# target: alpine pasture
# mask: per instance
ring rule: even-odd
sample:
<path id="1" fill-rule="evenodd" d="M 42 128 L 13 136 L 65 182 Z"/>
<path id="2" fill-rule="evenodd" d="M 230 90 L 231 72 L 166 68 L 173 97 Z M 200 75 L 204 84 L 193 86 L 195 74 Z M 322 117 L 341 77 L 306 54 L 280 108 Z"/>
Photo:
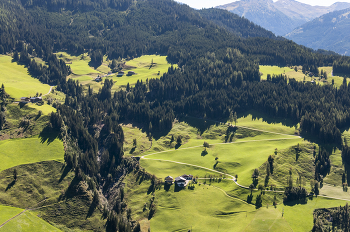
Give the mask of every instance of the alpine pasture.
<path id="1" fill-rule="evenodd" d="M 0 84 L 4 84 L 6 92 L 11 96 L 9 97 L 15 98 L 15 100 L 19 100 L 22 97 L 28 97 L 36 95 L 36 93 L 43 94 L 43 95 L 48 93 L 50 89 L 49 85 L 41 83 L 39 80 L 34 78 L 28 74 L 27 68 L 22 65 L 18 65 L 16 62 L 12 62 L 12 57 L 8 56 L 0 55 L 0 71 L 1 69 Z"/>
<path id="2" fill-rule="evenodd" d="M 312 213 L 314 209 L 325 207 L 332 207 L 346 204 L 345 199 L 332 199 L 335 195 L 330 193 L 326 185 L 324 190 L 320 190 L 322 196 L 312 197 L 304 205 L 299 203 L 287 205 L 283 203 L 283 192 L 265 191 L 262 195 L 262 207 L 257 210 L 254 206 L 257 196 L 261 194 L 257 189 L 253 190 L 251 204 L 247 204 L 247 198 L 250 194 L 250 190 L 238 186 L 230 177 L 238 175 L 237 183 L 247 187 L 252 183 L 252 174 L 255 168 L 259 168 L 261 177 L 257 180 L 259 184 L 263 184 L 265 164 L 269 155 L 275 156 L 275 173 L 271 178 L 271 183 L 279 190 L 283 190 L 286 185 L 285 181 L 289 168 L 293 165 L 294 179 L 298 178 L 296 173 L 309 171 L 308 167 L 313 165 L 312 153 L 308 152 L 314 145 L 298 136 L 298 125 L 291 122 L 265 117 L 254 112 L 250 112 L 238 118 L 236 135 L 232 142 L 223 142 L 225 136 L 224 129 L 227 125 L 216 122 L 209 122 L 202 119 L 186 118 L 174 124 L 173 129 L 166 135 L 152 141 L 153 145 L 151 149 L 140 154 L 140 165 L 158 178 L 163 178 L 168 175 L 175 177 L 184 174 L 191 174 L 198 178 L 194 189 L 176 190 L 173 185 L 168 189 L 162 188 L 156 191 L 154 196 L 157 202 L 157 214 L 151 220 L 151 230 L 156 231 L 163 231 L 171 225 L 174 230 L 183 231 L 191 229 L 202 231 L 211 231 L 217 229 L 236 231 L 256 231 L 257 226 L 263 231 L 303 231 L 312 229 Z M 175 148 L 171 141 L 172 136 L 176 139 L 177 135 L 183 135 L 183 144 Z M 295 153 L 293 149 L 298 146 L 305 147 L 305 153 L 301 152 L 299 160 L 295 160 Z M 193 120 L 207 125 L 205 130 L 201 132 L 199 127 L 191 127 L 195 124 Z M 203 148 L 203 141 L 209 142 L 210 148 Z M 273 207 L 272 202 L 276 195 L 277 208 Z M 342 192 L 342 187 L 334 187 L 337 191 Z M 307 181 L 303 186 L 310 189 Z M 186 217 L 179 216 L 186 211 Z M 171 216 L 171 222 L 164 219 Z M 132 203 L 133 207 L 142 203 Z M 335 175 L 332 180 L 340 177 Z M 343 196 L 349 194 L 343 192 Z M 329 182 L 326 177 L 325 182 Z M 293 213 L 295 209 L 298 213 Z"/>

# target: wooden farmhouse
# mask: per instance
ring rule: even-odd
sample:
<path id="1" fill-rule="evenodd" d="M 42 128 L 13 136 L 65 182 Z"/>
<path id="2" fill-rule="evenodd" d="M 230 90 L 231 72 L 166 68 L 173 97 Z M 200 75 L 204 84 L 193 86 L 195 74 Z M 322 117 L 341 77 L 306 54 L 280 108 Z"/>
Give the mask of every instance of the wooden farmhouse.
<path id="1" fill-rule="evenodd" d="M 175 178 L 175 183 L 176 183 L 178 187 L 185 187 L 187 186 L 187 182 L 186 179 L 181 176 Z"/>
<path id="2" fill-rule="evenodd" d="M 165 183 L 168 184 L 173 184 L 174 178 L 170 176 L 166 176 L 168 177 L 165 177 Z"/>

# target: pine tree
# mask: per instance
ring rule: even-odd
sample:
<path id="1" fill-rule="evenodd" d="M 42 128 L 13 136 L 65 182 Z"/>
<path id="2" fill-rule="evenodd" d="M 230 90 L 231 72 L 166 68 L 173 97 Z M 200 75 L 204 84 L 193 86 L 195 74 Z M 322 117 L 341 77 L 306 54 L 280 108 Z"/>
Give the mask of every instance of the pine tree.
<path id="1" fill-rule="evenodd" d="M 13 174 L 14 181 L 17 181 L 17 171 L 18 170 L 14 169 Z"/>
<path id="2" fill-rule="evenodd" d="M 236 126 L 237 120 L 237 115 L 235 111 L 233 118 L 234 122 L 235 122 L 235 126 Z"/>

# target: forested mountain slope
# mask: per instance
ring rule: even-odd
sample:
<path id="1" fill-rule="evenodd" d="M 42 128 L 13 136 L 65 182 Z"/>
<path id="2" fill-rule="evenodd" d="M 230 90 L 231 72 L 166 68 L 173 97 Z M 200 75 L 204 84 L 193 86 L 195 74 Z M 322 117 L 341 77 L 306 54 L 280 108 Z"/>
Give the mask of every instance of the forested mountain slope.
<path id="1" fill-rule="evenodd" d="M 322 16 L 297 28 L 290 33 L 286 35 L 286 38 L 290 39 L 298 43 L 314 49 L 324 49 L 334 51 L 340 54 L 349 54 L 350 50 L 350 30 L 349 32 L 350 24 L 350 8 L 347 9 L 333 12 Z"/>
<path id="2" fill-rule="evenodd" d="M 288 65 L 303 65 L 306 70 L 316 70 L 321 66 L 330 66 L 337 61 L 339 66 L 347 68 L 349 63 L 348 57 L 321 54 L 288 40 L 282 40 L 240 18 L 231 18 L 225 14 L 217 19 L 206 11 L 199 12 L 170 0 L 125 1 L 119 0 L 99 0 L 67 1 L 47 0 L 10 1 L 0 0 L 4 15 L 1 19 L 1 43 L 4 53 L 13 53 L 14 61 L 27 65 L 30 72 L 43 82 L 57 85 L 57 89 L 64 92 L 66 96 L 64 104 L 56 104 L 57 112 L 51 114 L 50 125 L 59 132 L 66 144 L 65 157 L 66 167 L 75 171 L 75 176 L 65 196 L 69 197 L 69 192 L 78 192 L 81 182 L 91 190 L 94 205 L 105 205 L 106 231 L 128 231 L 137 226 L 130 216 L 126 217 L 126 208 L 123 200 L 122 181 L 126 174 L 136 170 L 143 178 L 152 179 L 152 188 L 156 189 L 158 181 L 140 167 L 136 160 L 125 158 L 123 149 L 124 133 L 120 123 L 124 120 L 141 123 L 150 138 L 155 133 L 165 133 L 171 129 L 175 118 L 185 115 L 215 119 L 227 118 L 233 110 L 239 114 L 251 109 L 257 109 L 272 117 L 283 117 L 301 123 L 301 132 L 307 136 L 312 136 L 321 143 L 339 146 L 342 142 L 340 130 L 350 126 L 350 114 L 347 109 L 350 105 L 350 92 L 345 80 L 339 90 L 330 86 L 315 86 L 286 79 L 283 75 L 273 77 L 264 83 L 260 81 L 259 64 Z M 113 79 L 106 79 L 97 94 L 90 89 L 85 93 L 82 85 L 72 79 L 65 80 L 71 69 L 52 52 L 63 51 L 76 54 L 89 53 L 93 65 L 100 65 L 105 54 L 110 59 L 137 57 L 146 54 L 165 54 L 172 63 L 177 63 L 178 68 L 171 67 L 161 78 L 137 82 L 135 87 L 122 89 L 112 93 Z M 45 66 L 38 64 L 33 57 L 40 57 L 46 62 Z"/>
<path id="3" fill-rule="evenodd" d="M 213 8 L 208 9 L 203 9 L 199 11 L 201 16 L 213 22 L 219 26 L 223 27 L 229 31 L 233 32 L 234 34 L 244 38 L 255 37 L 276 38 L 276 36 L 271 32 L 253 23 L 248 20 L 237 15 L 224 10 Z"/>

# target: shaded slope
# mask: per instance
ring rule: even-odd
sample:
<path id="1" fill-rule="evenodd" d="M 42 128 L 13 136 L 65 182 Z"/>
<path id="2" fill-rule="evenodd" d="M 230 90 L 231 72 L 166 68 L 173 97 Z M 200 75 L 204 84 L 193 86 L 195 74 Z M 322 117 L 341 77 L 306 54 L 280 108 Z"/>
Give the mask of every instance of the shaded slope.
<path id="1" fill-rule="evenodd" d="M 271 0 L 242 0 L 239 1 L 220 6 L 218 8 L 224 9 L 244 17 L 274 33 L 281 36 L 287 34 L 295 28 L 311 20 L 324 14 L 337 10 L 341 10 L 350 7 L 350 3 L 335 3 L 329 7 L 319 6 L 313 6 L 292 0 L 281 0 L 274 2 Z"/>
<path id="2" fill-rule="evenodd" d="M 286 38 L 290 39 L 300 44 L 310 47 L 314 49 L 322 49 L 331 50 L 341 54 L 349 54 L 350 50 L 350 8 L 344 10 L 333 12 L 322 16 L 316 19 L 297 28 L 292 32 L 286 35 Z"/>
<path id="3" fill-rule="evenodd" d="M 201 16 L 213 22 L 219 26 L 223 27 L 227 30 L 232 32 L 237 35 L 241 37 L 247 38 L 252 37 L 257 37 L 276 38 L 276 36 L 271 32 L 251 22 L 250 21 L 235 14 L 230 13 L 224 10 L 212 8 L 210 9 L 204 9 L 199 11 Z"/>

